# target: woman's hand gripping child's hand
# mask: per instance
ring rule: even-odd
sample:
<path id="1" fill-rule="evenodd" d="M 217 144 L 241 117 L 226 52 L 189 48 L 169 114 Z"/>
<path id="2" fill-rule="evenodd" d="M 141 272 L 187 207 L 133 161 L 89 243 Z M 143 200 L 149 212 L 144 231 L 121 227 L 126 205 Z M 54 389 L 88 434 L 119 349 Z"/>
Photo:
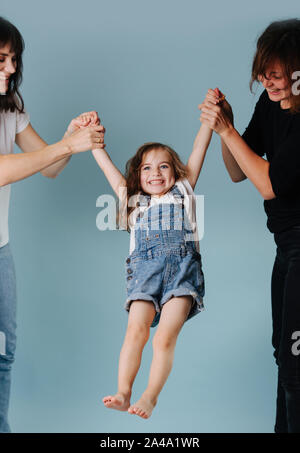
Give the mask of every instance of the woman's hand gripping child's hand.
<path id="1" fill-rule="evenodd" d="M 72 120 L 69 125 L 67 131 L 67 135 L 71 135 L 87 127 L 100 126 L 99 133 L 100 131 L 99 143 L 97 147 L 99 149 L 105 149 L 104 137 L 105 131 L 104 126 L 100 124 L 100 119 L 96 111 L 86 112 L 81 114 Z"/>
<path id="2" fill-rule="evenodd" d="M 232 109 L 230 105 L 225 98 L 225 95 L 217 88 L 213 89 L 215 90 L 209 89 L 206 95 L 205 99 L 202 104 L 199 105 L 199 108 L 202 112 L 200 119 L 202 123 L 206 124 L 218 133 L 220 134 L 229 128 L 233 126 L 233 116 Z"/>

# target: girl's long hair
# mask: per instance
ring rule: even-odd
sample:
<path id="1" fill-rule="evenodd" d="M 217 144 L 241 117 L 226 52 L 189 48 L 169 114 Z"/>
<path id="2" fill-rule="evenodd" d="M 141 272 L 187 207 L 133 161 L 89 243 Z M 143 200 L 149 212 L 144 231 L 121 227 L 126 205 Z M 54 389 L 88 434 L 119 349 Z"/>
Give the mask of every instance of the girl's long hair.
<path id="1" fill-rule="evenodd" d="M 254 81 L 259 81 L 259 77 L 265 75 L 268 65 L 278 60 L 283 68 L 284 75 L 288 81 L 290 88 L 291 88 L 296 79 L 292 79 L 292 74 L 297 71 L 300 71 L 300 19 L 289 19 L 272 22 L 261 35 L 258 39 L 256 52 L 253 60 L 250 86 L 251 92 Z M 300 111 L 300 96 L 291 92 L 291 104 L 290 113 L 296 113 Z"/>
<path id="2" fill-rule="evenodd" d="M 188 173 L 186 166 L 182 163 L 177 153 L 172 148 L 167 145 L 156 142 L 150 142 L 146 143 L 139 147 L 135 155 L 127 162 L 126 167 L 125 175 L 127 191 L 127 198 L 126 202 L 127 210 L 127 218 L 128 220 L 131 213 L 135 208 L 135 206 L 130 206 L 131 203 L 128 203 L 128 200 L 135 195 L 140 194 L 145 195 L 142 190 L 140 184 L 140 176 L 141 166 L 144 154 L 150 151 L 155 150 L 163 150 L 168 152 L 171 158 L 171 162 L 174 170 L 175 181 L 182 178 L 187 177 Z"/>
<path id="3" fill-rule="evenodd" d="M 17 28 L 7 20 L 0 16 L 0 47 L 3 47 L 8 44 L 10 45 L 10 51 L 15 53 L 16 57 L 16 72 L 10 76 L 8 90 L 5 95 L 0 95 L 0 112 L 5 111 L 9 111 L 13 112 L 17 109 L 20 113 L 24 113 L 24 102 L 19 90 L 20 85 L 22 81 L 22 72 L 23 68 L 22 55 L 25 46 L 23 38 Z"/>

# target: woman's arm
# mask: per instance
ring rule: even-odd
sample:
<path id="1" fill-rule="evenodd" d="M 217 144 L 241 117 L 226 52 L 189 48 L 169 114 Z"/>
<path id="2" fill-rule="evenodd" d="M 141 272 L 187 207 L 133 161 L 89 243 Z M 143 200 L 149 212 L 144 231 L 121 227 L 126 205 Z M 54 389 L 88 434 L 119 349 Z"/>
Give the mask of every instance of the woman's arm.
<path id="1" fill-rule="evenodd" d="M 16 135 L 16 143 L 19 147 L 24 153 L 35 152 L 47 147 L 48 145 L 37 133 L 34 129 L 30 123 L 29 123 L 27 127 L 20 133 Z M 59 161 L 55 163 L 50 165 L 41 171 L 42 175 L 51 178 L 55 178 L 63 169 L 66 165 L 70 159 L 71 155 L 67 157 L 62 157 Z M 69 135 L 66 133 L 63 138 L 65 138 Z"/>
<path id="2" fill-rule="evenodd" d="M 195 139 L 192 152 L 188 160 L 187 167 L 186 165 L 188 171 L 188 175 L 187 179 L 189 180 L 190 184 L 193 189 L 196 185 L 198 178 L 202 168 L 205 157 L 212 135 L 212 130 L 208 125 L 202 124 L 198 133 Z"/>
<path id="3" fill-rule="evenodd" d="M 49 145 L 42 139 L 34 129 L 30 123 L 21 133 L 16 135 L 16 143 L 24 153 L 30 152 L 34 152 L 42 149 Z M 63 139 L 68 137 L 77 130 L 86 126 L 89 122 L 93 125 L 99 125 L 99 120 L 97 112 L 93 111 L 89 112 L 83 113 L 71 121 L 65 133 Z M 63 158 L 57 162 L 48 166 L 48 167 L 41 171 L 42 175 L 49 178 L 55 178 L 64 168 L 70 160 L 71 156 Z"/>
<path id="4" fill-rule="evenodd" d="M 224 163 L 229 175 L 230 175 L 232 181 L 236 183 L 244 180 L 248 178 L 247 177 L 241 169 L 237 162 L 230 151 L 228 147 L 224 141 L 221 136 L 221 140 L 222 154 Z"/>
<path id="5" fill-rule="evenodd" d="M 246 143 L 235 129 L 227 115 L 220 106 L 216 105 L 207 106 L 207 104 L 202 106 L 202 110 L 201 121 L 208 125 L 219 134 L 243 173 L 248 177 L 258 190 L 264 199 L 267 200 L 275 198 L 269 174 L 269 168 L 270 164 L 266 160 L 254 153 L 250 147 Z"/>
<path id="6" fill-rule="evenodd" d="M 102 148 L 101 140 L 102 126 L 92 126 L 75 132 L 69 136 L 52 145 L 43 146 L 41 150 L 27 152 L 24 154 L 16 154 L 0 155 L 0 187 L 28 177 L 38 172 L 63 159 L 68 158 L 73 154 L 89 150 L 93 148 Z"/>
<path id="7" fill-rule="evenodd" d="M 276 197 L 274 193 L 269 175 L 269 169 L 270 165 L 268 161 L 254 153 L 250 147 L 246 143 L 236 130 L 233 127 L 225 130 L 220 134 L 225 143 L 238 164 L 241 170 L 255 186 L 265 200 L 269 200 Z"/>

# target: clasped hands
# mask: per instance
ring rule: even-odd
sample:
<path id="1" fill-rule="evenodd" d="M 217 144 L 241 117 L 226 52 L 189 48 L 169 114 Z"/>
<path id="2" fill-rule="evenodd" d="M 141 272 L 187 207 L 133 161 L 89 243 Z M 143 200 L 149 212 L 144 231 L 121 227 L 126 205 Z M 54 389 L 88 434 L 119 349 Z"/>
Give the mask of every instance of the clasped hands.
<path id="1" fill-rule="evenodd" d="M 202 111 L 200 118 L 202 123 L 207 125 L 221 136 L 229 130 L 233 128 L 233 113 L 230 105 L 225 98 L 225 97 L 218 88 L 213 89 L 215 90 L 209 89 L 204 101 L 197 107 Z"/>
<path id="2" fill-rule="evenodd" d="M 89 111 L 81 114 L 72 120 L 69 125 L 64 138 L 74 154 L 80 152 L 90 149 L 105 149 L 104 139 L 105 129 L 100 120 L 96 111 Z M 202 113 L 200 117 L 201 122 L 207 125 L 221 136 L 229 130 L 233 128 L 233 113 L 230 105 L 226 100 L 224 96 L 217 87 L 215 90 L 209 89 L 203 103 L 198 106 Z"/>
<path id="3" fill-rule="evenodd" d="M 72 120 L 69 125 L 65 134 L 64 139 L 71 150 L 72 154 L 84 151 L 95 149 L 104 149 L 106 145 L 104 143 L 104 139 L 105 129 L 103 125 L 101 125 L 100 120 L 96 111 L 89 111 L 81 114 Z"/>

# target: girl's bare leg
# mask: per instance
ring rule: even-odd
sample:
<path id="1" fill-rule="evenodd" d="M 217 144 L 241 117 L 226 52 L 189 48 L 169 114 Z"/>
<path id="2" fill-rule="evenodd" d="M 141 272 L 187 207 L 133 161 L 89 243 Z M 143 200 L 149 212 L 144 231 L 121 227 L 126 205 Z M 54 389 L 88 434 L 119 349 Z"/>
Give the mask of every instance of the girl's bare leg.
<path id="1" fill-rule="evenodd" d="M 153 340 L 153 358 L 151 366 L 149 379 L 147 387 L 139 401 L 129 407 L 128 412 L 139 416 L 143 418 L 149 418 L 157 402 L 157 399 L 168 377 L 172 367 L 176 342 L 179 333 L 188 315 L 191 308 L 192 300 L 190 296 L 174 298 L 170 300 L 163 306 L 161 316 L 157 330 Z"/>
<path id="2" fill-rule="evenodd" d="M 139 300 L 131 303 L 129 314 L 127 329 L 123 345 L 121 350 L 119 362 L 118 387 L 118 392 L 113 396 L 109 395 L 103 398 L 103 402 L 106 407 L 126 412 L 130 405 L 130 400 L 133 383 L 140 366 L 143 349 L 148 340 L 150 333 L 150 327 L 155 315 L 155 308 L 153 302 Z"/>

